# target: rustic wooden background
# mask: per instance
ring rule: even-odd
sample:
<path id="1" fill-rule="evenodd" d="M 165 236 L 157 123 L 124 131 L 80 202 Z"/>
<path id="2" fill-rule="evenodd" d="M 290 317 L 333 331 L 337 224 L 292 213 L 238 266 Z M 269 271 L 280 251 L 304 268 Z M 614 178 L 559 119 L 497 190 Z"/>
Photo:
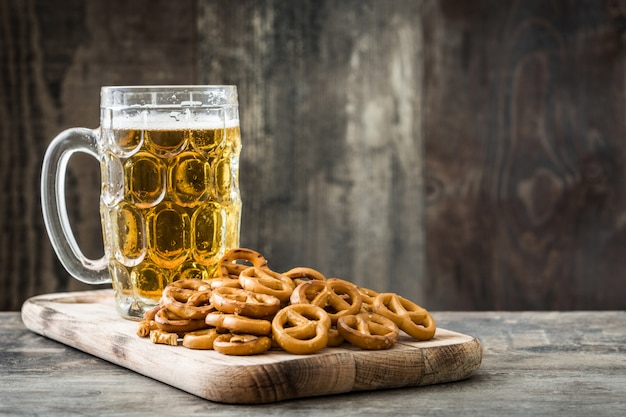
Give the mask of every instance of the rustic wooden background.
<path id="1" fill-rule="evenodd" d="M 184 1 L 151 0 L 0 0 L 0 310 L 18 310 L 25 298 L 37 294 L 88 288 L 68 277 L 56 259 L 44 230 L 39 201 L 40 166 L 47 143 L 61 130 L 73 126 L 97 127 L 99 91 L 101 85 L 230 83 L 238 85 L 244 145 L 240 177 L 244 207 L 241 244 L 262 251 L 277 271 L 305 264 L 381 291 L 397 291 L 434 310 L 626 309 L 626 267 L 625 98 L 626 3 L 621 1 L 377 0 L 190 0 Z M 72 159 L 68 181 L 68 206 L 78 240 L 87 254 L 96 258 L 102 253 L 98 207 L 99 170 L 96 161 L 86 156 Z"/>

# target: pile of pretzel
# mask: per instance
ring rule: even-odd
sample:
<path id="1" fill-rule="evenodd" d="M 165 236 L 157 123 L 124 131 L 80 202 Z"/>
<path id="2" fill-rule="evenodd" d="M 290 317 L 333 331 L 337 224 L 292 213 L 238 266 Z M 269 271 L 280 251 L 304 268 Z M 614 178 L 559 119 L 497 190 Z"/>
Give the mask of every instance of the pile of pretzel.
<path id="1" fill-rule="evenodd" d="M 192 349 L 213 349 L 226 355 L 251 355 L 263 353 L 275 346 L 294 354 L 310 354 L 329 346 L 339 346 L 345 341 L 364 349 L 377 350 L 391 348 L 399 338 L 399 329 L 418 340 L 429 340 L 434 336 L 436 328 L 435 321 L 427 310 L 394 293 L 378 293 L 338 278 L 328 278 L 312 268 L 298 267 L 283 273 L 275 272 L 268 267 L 267 261 L 259 252 L 238 247 L 226 253 L 219 262 L 219 276 L 208 280 L 186 279 L 172 282 L 164 289 L 159 305 L 146 312 L 136 331 L 140 337 L 149 337 L 153 343 L 178 345 L 181 337 L 183 346 Z"/>

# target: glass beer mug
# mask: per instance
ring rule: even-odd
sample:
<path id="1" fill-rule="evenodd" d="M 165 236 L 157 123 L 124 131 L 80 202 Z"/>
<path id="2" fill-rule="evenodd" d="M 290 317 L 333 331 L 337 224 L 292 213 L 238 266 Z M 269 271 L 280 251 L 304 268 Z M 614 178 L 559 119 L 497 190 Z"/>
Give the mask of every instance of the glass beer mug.
<path id="1" fill-rule="evenodd" d="M 215 276 L 219 259 L 228 250 L 239 246 L 241 200 L 238 185 L 238 170 L 241 145 L 236 86 L 147 86 L 143 87 L 103 87 L 101 91 L 100 125 L 97 129 L 72 128 L 60 133 L 50 144 L 45 155 L 42 170 L 42 205 L 46 229 L 58 258 L 70 275 L 83 282 L 93 284 L 112 283 L 118 313 L 125 318 L 140 319 L 145 311 L 158 303 L 164 287 L 172 281 L 189 278 L 209 278 Z M 101 167 L 100 207 L 105 253 L 101 259 L 88 259 L 82 253 L 72 233 L 65 204 L 64 185 L 67 164 L 73 152 L 84 152 L 97 158 Z"/>

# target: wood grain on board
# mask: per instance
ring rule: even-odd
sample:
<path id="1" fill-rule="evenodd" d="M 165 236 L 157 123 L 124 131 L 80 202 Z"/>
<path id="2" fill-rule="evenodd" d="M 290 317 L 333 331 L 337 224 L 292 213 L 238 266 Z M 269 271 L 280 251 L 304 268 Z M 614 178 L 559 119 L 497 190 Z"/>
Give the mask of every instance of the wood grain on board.
<path id="1" fill-rule="evenodd" d="M 234 356 L 224 355 L 212 350 L 194 350 L 179 346 L 153 344 L 150 340 L 136 335 L 137 323 L 121 318 L 115 310 L 112 290 L 94 291 L 49 294 L 30 298 L 22 307 L 22 319 L 27 328 L 42 335 L 209 400 L 228 403 L 249 404 L 269 403 L 295 398 L 310 397 L 357 391 L 428 385 L 466 379 L 480 366 L 482 359 L 482 346 L 474 337 L 438 328 L 434 338 L 428 341 L 417 341 L 403 333 L 398 341 L 391 349 L 376 351 L 361 350 L 346 343 L 336 348 L 327 348 L 311 355 L 293 355 L 279 349 L 253 356 Z"/>

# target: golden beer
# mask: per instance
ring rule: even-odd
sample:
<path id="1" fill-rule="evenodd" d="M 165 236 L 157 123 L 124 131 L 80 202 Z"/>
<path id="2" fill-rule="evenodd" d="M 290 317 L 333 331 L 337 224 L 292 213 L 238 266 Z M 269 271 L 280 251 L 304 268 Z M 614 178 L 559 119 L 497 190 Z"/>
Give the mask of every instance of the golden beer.
<path id="1" fill-rule="evenodd" d="M 241 144 L 237 87 L 232 85 L 185 85 L 179 86 L 106 86 L 101 88 L 100 126 L 95 129 L 77 127 L 61 131 L 49 145 L 43 160 L 41 180 L 41 203 L 45 226 L 58 259 L 70 275 L 79 281 L 90 284 L 112 283 L 117 311 L 123 318 L 140 319 L 146 311 L 158 303 L 163 289 L 174 280 L 189 278 L 209 278 L 215 275 L 218 262 L 226 251 L 239 246 L 241 203 L 238 185 L 238 173 Z M 104 243 L 104 255 L 96 259 L 86 258 L 74 237 L 66 207 L 64 188 L 67 164 L 72 155 L 77 152 L 91 155 L 99 161 L 101 169 L 100 210 Z"/>
<path id="2" fill-rule="evenodd" d="M 143 303 L 142 310 L 157 303 L 164 287 L 175 280 L 194 277 L 205 279 L 215 276 L 218 262 L 226 250 L 239 246 L 239 230 L 241 210 L 241 201 L 238 188 L 238 163 L 241 146 L 240 129 L 238 125 L 229 127 L 173 130 L 159 129 L 112 129 L 108 131 L 110 151 L 106 155 L 107 163 L 103 165 L 103 189 L 101 201 L 105 246 L 109 251 L 109 268 L 118 305 L 133 310 L 132 303 Z"/>

